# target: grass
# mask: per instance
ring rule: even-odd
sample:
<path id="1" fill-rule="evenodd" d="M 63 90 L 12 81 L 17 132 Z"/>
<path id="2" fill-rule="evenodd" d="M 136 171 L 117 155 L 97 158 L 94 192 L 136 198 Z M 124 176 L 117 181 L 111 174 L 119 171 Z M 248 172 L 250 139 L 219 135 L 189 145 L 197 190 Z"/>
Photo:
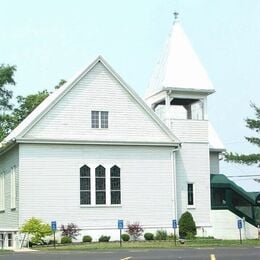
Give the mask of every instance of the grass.
<path id="1" fill-rule="evenodd" d="M 228 240 L 206 239 L 197 239 L 193 240 L 187 240 L 184 244 L 180 244 L 178 241 L 176 247 L 174 241 L 154 241 L 122 242 L 122 249 L 146 249 L 157 248 L 155 249 L 162 248 L 181 248 L 204 247 L 250 247 L 255 246 L 260 247 L 260 240 L 243 240 L 241 245 L 239 240 Z M 63 245 L 57 245 L 56 249 L 52 246 L 44 246 L 34 247 L 34 249 L 42 250 L 102 250 L 119 249 L 120 247 L 119 242 L 111 242 L 105 243 L 94 242 L 90 243 L 82 243 Z"/>

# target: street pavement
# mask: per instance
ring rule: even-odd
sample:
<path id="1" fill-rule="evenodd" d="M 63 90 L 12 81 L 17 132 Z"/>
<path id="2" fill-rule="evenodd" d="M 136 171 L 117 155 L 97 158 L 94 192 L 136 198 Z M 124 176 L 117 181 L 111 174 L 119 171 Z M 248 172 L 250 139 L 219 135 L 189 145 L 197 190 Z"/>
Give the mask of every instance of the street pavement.
<path id="1" fill-rule="evenodd" d="M 260 259 L 260 246 L 258 249 L 257 247 L 247 248 L 242 247 L 240 248 L 199 248 L 177 249 L 147 249 L 139 250 L 130 249 L 95 251 L 71 251 L 51 252 L 49 251 L 17 253 L 9 252 L 11 253 L 4 253 L 0 252 L 0 260 L 160 260 L 165 260 L 169 259 L 174 260 L 196 260 L 194 259 L 203 260 L 215 259 L 218 260 L 256 260 Z"/>

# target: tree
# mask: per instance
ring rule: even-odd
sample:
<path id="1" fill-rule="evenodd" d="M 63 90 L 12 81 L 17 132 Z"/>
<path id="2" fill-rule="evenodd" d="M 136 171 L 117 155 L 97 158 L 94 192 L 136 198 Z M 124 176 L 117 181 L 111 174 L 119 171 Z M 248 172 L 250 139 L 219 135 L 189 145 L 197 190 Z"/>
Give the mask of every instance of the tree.
<path id="1" fill-rule="evenodd" d="M 258 167 L 260 167 L 260 153 L 246 154 L 241 154 L 229 152 L 225 154 L 225 161 L 249 165 L 258 164 Z M 245 137 L 248 142 L 257 146 L 258 147 L 260 147 L 260 140 L 259 136 L 260 132 L 260 107 L 257 107 L 255 104 L 251 103 L 251 107 L 255 110 L 255 118 L 252 119 L 250 118 L 245 119 L 246 125 L 249 129 L 256 131 L 257 134 L 258 132 L 258 137 L 254 136 L 249 137 Z"/>
<path id="2" fill-rule="evenodd" d="M 68 223 L 67 226 L 63 225 L 61 225 L 62 236 L 64 237 L 68 237 L 72 239 L 72 238 L 75 239 L 77 238 L 75 237 L 79 235 L 79 233 L 80 230 L 77 225 L 73 223 Z"/>
<path id="3" fill-rule="evenodd" d="M 136 222 L 132 224 L 128 223 L 127 225 L 127 229 L 126 231 L 133 239 L 135 241 L 141 236 L 144 230 L 143 229 L 141 225 L 137 222 Z"/>
<path id="4" fill-rule="evenodd" d="M 7 89 L 8 85 L 15 85 L 14 76 L 14 72 L 16 71 L 16 67 L 15 66 L 5 65 L 1 64 L 3 65 L 0 65 L 0 110 L 2 110 L 2 113 L 0 114 L 4 114 L 3 112 L 12 108 L 12 106 L 10 103 L 13 93 L 12 91 Z"/>
<path id="5" fill-rule="evenodd" d="M 52 93 L 46 90 L 42 90 L 35 94 L 31 94 L 25 97 L 23 96 L 18 96 L 16 97 L 17 101 L 17 107 L 12 110 L 9 114 L 4 114 L 0 115 L 0 141 L 2 140 L 16 127 L 44 100 Z M 56 89 L 60 88 L 62 85 L 66 83 L 66 81 L 62 79 L 61 79 L 59 83 L 55 88 Z M 9 108 L 11 108 L 10 105 Z M 0 76 L 1 78 L 1 73 Z"/>
<path id="6" fill-rule="evenodd" d="M 191 238 L 195 236 L 196 234 L 196 225 L 190 212 L 186 211 L 181 216 L 179 222 L 179 234 L 180 238 Z"/>
<path id="7" fill-rule="evenodd" d="M 44 237 L 52 234 L 52 231 L 50 225 L 48 224 L 43 223 L 41 220 L 33 217 L 25 222 L 20 229 L 21 233 L 25 233 L 26 234 L 31 235 L 31 237 L 30 241 L 35 244 L 42 243 Z"/>

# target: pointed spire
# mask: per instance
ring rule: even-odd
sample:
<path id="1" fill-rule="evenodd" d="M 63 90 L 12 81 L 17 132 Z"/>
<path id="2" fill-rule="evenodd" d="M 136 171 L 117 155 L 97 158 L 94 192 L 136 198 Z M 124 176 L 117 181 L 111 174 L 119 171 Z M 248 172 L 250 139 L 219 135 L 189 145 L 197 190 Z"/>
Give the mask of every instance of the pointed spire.
<path id="1" fill-rule="evenodd" d="M 178 20 L 178 14 L 176 11 L 174 14 L 175 18 L 170 35 L 167 42 L 160 59 L 152 76 L 146 93 L 146 97 L 148 97 L 155 93 L 160 91 L 165 88 L 170 88 L 174 90 L 191 91 L 201 91 L 211 93 L 215 91 L 212 84 L 208 77 L 206 72 L 201 63 L 198 57 L 194 51 L 189 40 L 183 30 Z"/>
<path id="2" fill-rule="evenodd" d="M 179 14 L 176 10 L 173 14 L 174 16 L 174 20 L 175 22 L 179 20 L 178 19 Z"/>

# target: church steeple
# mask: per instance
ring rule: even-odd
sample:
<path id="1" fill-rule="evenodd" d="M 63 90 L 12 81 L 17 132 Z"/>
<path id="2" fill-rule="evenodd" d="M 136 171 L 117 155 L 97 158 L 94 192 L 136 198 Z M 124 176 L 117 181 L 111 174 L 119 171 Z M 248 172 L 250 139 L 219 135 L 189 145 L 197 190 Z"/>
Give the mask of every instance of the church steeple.
<path id="1" fill-rule="evenodd" d="M 178 91 L 196 91 L 210 94 L 210 93 L 214 92 L 214 88 L 205 71 L 198 57 L 194 51 L 189 40 L 181 27 L 178 17 L 178 13 L 174 11 L 174 20 L 171 32 L 169 36 L 161 57 L 151 78 L 146 94 L 146 98 L 148 98 L 152 95 L 159 92 L 164 89 L 170 89 Z"/>

